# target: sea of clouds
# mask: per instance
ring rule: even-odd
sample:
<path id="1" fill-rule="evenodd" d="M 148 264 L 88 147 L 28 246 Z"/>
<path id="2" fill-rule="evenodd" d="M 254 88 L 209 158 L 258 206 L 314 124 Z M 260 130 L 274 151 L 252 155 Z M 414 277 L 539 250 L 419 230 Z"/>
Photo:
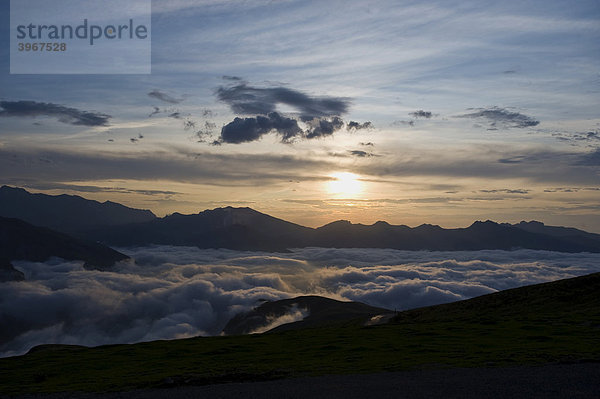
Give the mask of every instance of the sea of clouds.
<path id="1" fill-rule="evenodd" d="M 19 261 L 12 264 L 26 275 L 26 281 L 0 283 L 0 357 L 23 354 L 35 345 L 50 343 L 75 344 L 90 346 L 219 334 L 229 319 L 239 312 L 249 310 L 265 300 L 274 300 L 309 294 L 320 295 L 336 299 L 359 301 L 375 306 L 400 310 L 454 301 L 515 287 L 583 275 L 600 271 L 600 254 L 572 254 L 533 250 L 437 252 L 375 249 L 304 248 L 285 253 L 244 252 L 227 250 L 207 250 L 189 247 L 153 246 L 151 247 L 118 249 L 136 260 L 118 263 L 112 272 L 84 270 L 81 262 L 68 262 L 56 259 L 43 263 Z"/>

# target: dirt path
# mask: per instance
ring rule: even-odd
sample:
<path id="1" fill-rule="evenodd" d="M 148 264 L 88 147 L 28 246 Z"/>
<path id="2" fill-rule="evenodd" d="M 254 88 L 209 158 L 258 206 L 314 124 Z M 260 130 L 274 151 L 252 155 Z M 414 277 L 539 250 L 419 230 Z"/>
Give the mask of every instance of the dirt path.
<path id="1" fill-rule="evenodd" d="M 258 398 L 262 399 L 279 398 L 343 399 L 360 398 L 440 398 L 448 399 L 515 398 L 600 398 L 600 363 L 565 365 L 550 365 L 535 367 L 498 368 L 484 369 L 461 369 L 414 371 L 363 375 L 334 376 L 314 377 L 251 383 L 237 383 L 194 387 L 194 386 L 155 390 L 144 390 L 129 392 L 101 394 L 88 394 L 66 393 L 41 396 L 37 395 L 20 396 L 19 398 L 51 398 L 55 399 L 70 398 L 106 399 L 121 398 L 135 399 L 174 398 L 180 399 L 203 398 L 217 399 L 226 398 Z"/>

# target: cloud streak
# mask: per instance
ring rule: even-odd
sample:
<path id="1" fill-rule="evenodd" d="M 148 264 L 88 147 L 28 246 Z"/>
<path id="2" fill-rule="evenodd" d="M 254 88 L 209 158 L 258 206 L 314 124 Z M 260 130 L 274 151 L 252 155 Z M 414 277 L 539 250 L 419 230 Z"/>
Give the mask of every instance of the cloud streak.
<path id="1" fill-rule="evenodd" d="M 219 334 L 228 320 L 239 312 L 249 310 L 264 300 L 274 300 L 303 295 L 314 294 L 342 300 L 354 300 L 391 309 L 406 309 L 463 299 L 503 289 L 586 274 L 600 270 L 600 254 L 568 254 L 539 251 L 416 252 L 391 250 L 309 248 L 281 254 L 159 246 L 141 248 L 121 249 L 137 261 L 120 263 L 113 272 L 85 271 L 80 262 L 66 262 L 56 259 L 45 263 L 13 262 L 24 273 L 27 280 L 20 282 L 0 283 L 0 351 L 3 356 L 21 354 L 37 344 L 54 343 L 97 345 Z M 288 320 L 297 320 L 303 312 L 293 311 L 288 316 Z"/>
<path id="2" fill-rule="evenodd" d="M 496 107 L 489 108 L 480 108 L 474 109 L 475 112 L 459 115 L 458 118 L 469 118 L 487 121 L 489 130 L 495 130 L 501 128 L 524 128 L 537 126 L 540 122 L 531 117 L 518 112 L 514 112 L 504 108 Z"/>
<path id="3" fill-rule="evenodd" d="M 30 117 L 45 116 L 56 117 L 60 122 L 77 126 L 108 126 L 111 116 L 106 114 L 94 112 L 84 111 L 74 108 L 66 107 L 58 104 L 41 102 L 20 100 L 21 101 L 0 101 L 0 117 Z"/>
<path id="4" fill-rule="evenodd" d="M 180 99 L 176 98 L 169 95 L 165 93 L 155 89 L 146 94 L 148 95 L 148 96 L 159 100 L 165 102 L 173 104 L 178 104 L 182 102 L 184 98 Z"/>

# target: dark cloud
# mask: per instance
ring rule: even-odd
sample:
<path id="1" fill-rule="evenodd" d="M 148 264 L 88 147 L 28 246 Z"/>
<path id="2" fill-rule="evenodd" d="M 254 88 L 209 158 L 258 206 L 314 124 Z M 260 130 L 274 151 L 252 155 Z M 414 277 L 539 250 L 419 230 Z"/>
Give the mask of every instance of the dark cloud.
<path id="1" fill-rule="evenodd" d="M 195 133 L 195 135 L 199 142 L 204 142 L 215 133 L 216 125 L 214 122 L 209 121 L 205 121 L 205 122 L 202 128 L 198 129 Z"/>
<path id="2" fill-rule="evenodd" d="M 153 110 L 148 116 L 148 117 L 152 117 L 154 115 L 158 114 L 162 112 L 160 108 L 155 106 L 154 105 Z"/>
<path id="3" fill-rule="evenodd" d="M 346 127 L 348 131 L 353 131 L 365 129 L 369 129 L 373 128 L 373 126 L 372 122 L 368 121 L 361 124 L 361 123 L 355 121 L 352 121 L 348 122 Z"/>
<path id="4" fill-rule="evenodd" d="M 310 96 L 302 92 L 284 87 L 260 88 L 250 86 L 244 83 L 228 87 L 219 87 L 216 93 L 219 100 L 224 102 L 229 105 L 232 111 L 237 114 L 248 115 L 266 115 L 276 111 L 277 104 L 282 104 L 296 108 L 302 121 L 306 121 L 323 117 L 339 116 L 347 112 L 350 104 L 349 100 L 345 98 L 335 97 L 316 97 Z"/>
<path id="5" fill-rule="evenodd" d="M 65 262 L 57 259 L 44 263 L 14 262 L 15 267 L 25 273 L 25 281 L 0 283 L 0 357 L 22 354 L 35 345 L 52 343 L 75 344 L 91 346 L 219 334 L 226 322 L 238 312 L 250 310 L 264 300 L 274 300 L 303 295 L 316 294 L 342 300 L 353 300 L 390 309 L 408 309 L 459 300 L 514 287 L 588 274 L 600 270 L 600 254 L 571 254 L 532 250 L 435 252 L 368 249 L 307 248 L 283 254 L 221 250 L 204 250 L 186 247 L 155 246 L 122 250 L 136 262 L 121 262 L 113 271 L 107 272 L 85 270 L 80 262 Z"/>
<path id="6" fill-rule="evenodd" d="M 228 105 L 234 113 L 242 115 L 257 115 L 249 117 L 237 117 L 221 129 L 220 143 L 240 143 L 258 140 L 264 135 L 275 131 L 284 143 L 289 143 L 298 138 L 311 139 L 329 136 L 346 125 L 340 116 L 346 113 L 351 102 L 346 98 L 322 96 L 318 97 L 308 95 L 300 91 L 281 86 L 265 88 L 254 87 L 238 78 L 234 79 L 226 79 L 235 82 L 234 86 L 219 87 L 216 92 L 217 98 Z M 276 110 L 279 104 L 294 108 L 297 112 L 284 116 Z M 362 124 L 351 122 L 354 129 L 371 127 L 371 122 Z M 306 125 L 305 129 L 299 125 L 300 121 Z"/>
<path id="7" fill-rule="evenodd" d="M 415 125 L 415 121 L 413 120 L 399 120 L 392 122 L 393 127 L 394 126 L 398 126 L 405 125 L 412 127 Z"/>
<path id="8" fill-rule="evenodd" d="M 331 118 L 318 118 L 311 121 L 307 121 L 309 128 L 307 129 L 305 137 L 308 139 L 310 139 L 332 135 L 335 131 L 339 130 L 344 127 L 344 121 L 339 117 L 333 117 Z"/>
<path id="9" fill-rule="evenodd" d="M 244 80 L 242 78 L 237 76 L 223 75 L 222 78 L 224 80 L 230 81 L 234 81 L 239 82 Z"/>
<path id="10" fill-rule="evenodd" d="M 527 161 L 529 157 L 522 155 L 516 155 L 518 156 L 513 156 L 505 158 L 502 158 L 498 159 L 499 164 L 500 163 L 509 164 L 516 164 Z"/>
<path id="11" fill-rule="evenodd" d="M 556 192 L 565 193 L 571 193 L 583 191 L 600 191 L 600 187 L 558 187 L 554 188 L 549 188 L 544 190 L 544 192 L 551 193 L 558 193 Z"/>
<path id="12" fill-rule="evenodd" d="M 600 166 L 600 148 L 596 148 L 595 151 L 586 154 L 581 157 L 576 163 L 576 164 L 586 166 Z"/>
<path id="13" fill-rule="evenodd" d="M 186 119 L 183 123 L 184 129 L 185 130 L 195 129 L 197 124 L 196 123 L 194 120 L 190 119 Z"/>
<path id="14" fill-rule="evenodd" d="M 429 119 L 433 116 L 432 112 L 428 111 L 420 110 L 419 110 L 409 113 L 409 115 L 414 117 L 415 118 L 422 118 Z"/>
<path id="15" fill-rule="evenodd" d="M 370 157 L 374 157 L 379 156 L 374 154 L 373 153 L 360 150 L 350 150 L 352 151 L 348 151 L 350 155 L 363 158 Z"/>
<path id="16" fill-rule="evenodd" d="M 167 94 L 155 89 L 146 94 L 153 98 L 155 98 L 161 101 L 173 104 L 177 104 L 183 101 L 185 99 L 181 98 L 182 99 L 175 98 Z"/>
<path id="17" fill-rule="evenodd" d="M 360 142 L 359 145 L 364 146 L 369 146 L 373 147 L 376 145 L 372 142 Z"/>
<path id="18" fill-rule="evenodd" d="M 485 190 L 483 189 L 478 191 L 485 193 L 491 193 L 495 194 L 497 193 L 516 194 L 527 194 L 532 190 L 522 189 L 497 189 Z"/>
<path id="19" fill-rule="evenodd" d="M 84 126 L 108 126 L 108 122 L 111 116 L 106 114 L 94 112 L 85 111 L 56 104 L 32 101 L 22 101 L 0 101 L 0 106 L 2 109 L 0 112 L 0 117 L 26 117 L 47 116 L 56 117 L 60 122 L 73 125 Z"/>
<path id="20" fill-rule="evenodd" d="M 227 143 L 240 143 L 254 141 L 259 139 L 264 135 L 269 133 L 275 131 L 280 135 L 283 142 L 289 142 L 303 133 L 302 129 L 298 126 L 298 122 L 295 119 L 284 117 L 276 112 L 272 112 L 265 116 L 259 116 L 247 118 L 241 118 L 237 117 L 231 122 L 223 127 L 221 131 L 221 141 Z"/>
<path id="21" fill-rule="evenodd" d="M 489 108 L 483 108 L 471 109 L 476 112 L 456 116 L 460 118 L 468 118 L 485 120 L 488 122 L 489 130 L 496 130 L 499 128 L 524 128 L 537 126 L 540 122 L 529 116 L 503 108 L 497 107 L 493 107 Z"/>
<path id="22" fill-rule="evenodd" d="M 600 141 L 600 131 L 596 130 L 597 131 L 579 132 L 575 133 L 565 132 L 561 132 L 553 133 L 552 136 L 559 140 L 564 141 L 571 142 L 575 144 L 585 144 L 589 146 L 593 146 L 597 144 L 597 141 Z"/>

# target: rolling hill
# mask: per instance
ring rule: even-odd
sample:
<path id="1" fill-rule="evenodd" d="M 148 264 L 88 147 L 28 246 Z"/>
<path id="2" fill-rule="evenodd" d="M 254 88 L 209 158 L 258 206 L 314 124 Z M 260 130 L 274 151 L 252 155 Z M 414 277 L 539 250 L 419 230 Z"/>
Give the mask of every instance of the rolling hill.
<path id="1" fill-rule="evenodd" d="M 302 296 L 295 298 L 266 302 L 249 312 L 238 314 L 228 322 L 222 332 L 227 335 L 247 334 L 258 330 L 265 329 L 272 332 L 277 331 L 282 331 L 320 326 L 345 320 L 362 319 L 367 320 L 371 317 L 377 315 L 391 313 L 389 310 L 370 306 L 359 302 L 344 302 L 317 296 Z M 285 316 L 295 313 L 302 317 L 292 322 L 277 324 L 272 323 L 278 320 L 285 320 Z"/>

